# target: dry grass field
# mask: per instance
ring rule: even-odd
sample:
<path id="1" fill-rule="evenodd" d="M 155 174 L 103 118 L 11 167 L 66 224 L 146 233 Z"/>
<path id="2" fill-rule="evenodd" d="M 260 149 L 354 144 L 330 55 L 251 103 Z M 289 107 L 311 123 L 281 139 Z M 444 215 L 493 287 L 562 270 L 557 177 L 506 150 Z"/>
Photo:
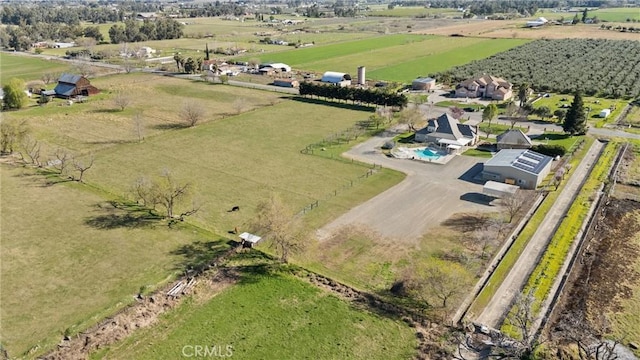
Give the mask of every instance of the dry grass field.
<path id="1" fill-rule="evenodd" d="M 431 29 L 416 31 L 418 33 L 440 35 L 448 35 L 459 34 L 465 36 L 470 36 L 498 38 L 541 39 L 585 38 L 597 38 L 617 40 L 638 40 L 639 35 L 635 33 L 622 32 L 600 29 L 600 25 L 589 25 L 581 24 L 573 26 L 546 26 L 542 28 L 527 28 L 523 27 L 526 21 L 522 20 L 472 20 L 463 23 Z M 618 24 L 609 23 L 615 27 Z"/>

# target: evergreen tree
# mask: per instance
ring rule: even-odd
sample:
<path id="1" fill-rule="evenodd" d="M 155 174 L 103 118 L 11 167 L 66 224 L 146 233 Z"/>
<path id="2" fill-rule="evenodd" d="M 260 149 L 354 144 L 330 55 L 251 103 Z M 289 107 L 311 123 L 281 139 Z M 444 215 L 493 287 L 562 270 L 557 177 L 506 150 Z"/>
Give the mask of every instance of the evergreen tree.
<path id="1" fill-rule="evenodd" d="M 581 19 L 582 23 L 585 23 L 588 17 L 588 10 L 589 9 L 585 8 L 582 14 L 582 18 Z"/>
<path id="2" fill-rule="evenodd" d="M 567 112 L 564 119 L 563 128 L 564 131 L 572 135 L 578 134 L 580 135 L 585 134 L 587 129 L 586 126 L 587 119 L 583 102 L 580 92 L 576 91 L 574 95 L 574 99 L 569 110 Z"/>
<path id="3" fill-rule="evenodd" d="M 210 56 L 209 51 L 208 44 L 204 45 L 206 46 L 205 51 L 205 60 L 210 60 Z"/>

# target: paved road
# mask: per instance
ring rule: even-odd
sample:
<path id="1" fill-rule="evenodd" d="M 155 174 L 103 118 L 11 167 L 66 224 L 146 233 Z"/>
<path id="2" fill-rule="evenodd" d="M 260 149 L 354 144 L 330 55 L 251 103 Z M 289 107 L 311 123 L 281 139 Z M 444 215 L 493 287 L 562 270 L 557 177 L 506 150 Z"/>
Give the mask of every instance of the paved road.
<path id="1" fill-rule="evenodd" d="M 574 170 L 566 185 L 553 206 L 549 211 L 514 266 L 498 289 L 488 305 L 475 321 L 495 328 L 499 328 L 515 299 L 528 280 L 529 276 L 537 264 L 539 258 L 546 248 L 549 240 L 554 234 L 557 227 L 564 217 L 564 215 L 569 208 L 576 193 L 580 190 L 582 182 L 597 159 L 600 152 L 605 144 L 595 141 L 582 161 Z"/>
<path id="2" fill-rule="evenodd" d="M 497 211 L 497 207 L 484 203 L 473 202 L 482 191 L 482 185 L 461 179 L 471 168 L 478 172 L 478 167 L 474 168 L 482 159 L 473 157 L 457 156 L 445 165 L 432 164 L 409 160 L 389 158 L 380 153 L 379 149 L 382 144 L 393 137 L 395 133 L 388 133 L 383 136 L 374 137 L 355 147 L 343 155 L 368 163 L 373 163 L 406 173 L 407 177 L 400 183 L 362 204 L 355 207 L 318 231 L 318 238 L 323 239 L 331 232 L 344 225 L 353 224 L 363 224 L 385 236 L 408 242 L 415 242 L 431 228 L 435 227 L 455 213 L 470 212 L 490 212 Z"/>

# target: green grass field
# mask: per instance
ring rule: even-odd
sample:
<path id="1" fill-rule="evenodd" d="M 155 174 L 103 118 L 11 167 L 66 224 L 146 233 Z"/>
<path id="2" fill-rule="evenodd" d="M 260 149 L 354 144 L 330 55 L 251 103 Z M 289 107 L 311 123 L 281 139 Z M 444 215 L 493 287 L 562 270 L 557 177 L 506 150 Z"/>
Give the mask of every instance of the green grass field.
<path id="1" fill-rule="evenodd" d="M 12 78 L 19 78 L 27 81 L 40 79 L 44 73 L 59 73 L 70 70 L 73 67 L 63 62 L 52 60 L 47 60 L 38 58 L 34 58 L 26 56 L 12 55 L 4 52 L 0 52 L 0 72 L 2 75 L 2 84 Z"/>
<path id="2" fill-rule="evenodd" d="M 585 108 L 589 108 L 592 110 L 588 110 L 588 119 L 597 127 L 601 127 L 606 123 L 611 123 L 618 117 L 628 102 L 623 100 L 600 98 L 595 97 L 583 96 L 583 101 Z M 558 109 L 568 110 L 573 100 L 573 95 L 568 95 L 554 94 L 549 97 L 545 97 L 541 98 L 532 105 L 536 107 L 546 106 L 550 108 L 552 113 Z M 605 119 L 599 117 L 600 110 L 614 108 L 609 116 Z"/>
<path id="3" fill-rule="evenodd" d="M 184 345 L 221 345 L 226 352 L 226 345 L 231 345 L 233 358 L 251 359 L 407 359 L 414 355 L 415 337 L 411 329 L 398 321 L 360 310 L 324 291 L 284 273 L 261 273 L 257 272 L 244 274 L 239 284 L 230 287 L 204 304 L 189 300 L 163 318 L 153 327 L 139 331 L 118 346 L 98 352 L 91 358 L 138 359 L 181 358 Z M 186 354 L 192 352 L 194 348 L 185 348 Z"/>
<path id="4" fill-rule="evenodd" d="M 2 246 L 3 285 L 2 297 L 3 344 L 11 354 L 20 354 L 38 343 L 40 352 L 50 348 L 68 327 L 73 331 L 84 328 L 128 302 L 141 286 L 153 285 L 169 278 L 186 261 L 179 254 L 181 245 L 197 242 L 216 241 L 236 226 L 241 229 L 252 217 L 257 203 L 275 192 L 297 210 L 321 198 L 321 205 L 303 218 L 312 227 L 318 226 L 404 179 L 401 173 L 385 170 L 364 180 L 356 180 L 369 169 L 364 166 L 299 153 L 301 149 L 368 117 L 370 112 L 296 101 L 273 93 L 142 74 L 128 74 L 94 79 L 93 83 L 104 92 L 86 102 L 68 107 L 56 102 L 7 114 L 8 121 L 28 119 L 32 134 L 42 142 L 44 161 L 59 147 L 79 156 L 94 153 L 96 163 L 85 175 L 87 185 L 72 183 L 44 186 L 46 179 L 16 170 L 2 170 L 3 241 Z M 138 176 L 158 176 L 165 169 L 170 169 L 178 180 L 194 185 L 194 196 L 203 208 L 189 221 L 201 227 L 190 230 L 170 230 L 164 225 L 146 227 L 135 219 L 138 212 L 112 209 L 105 201 L 129 196 L 132 184 Z M 178 112 L 186 99 L 199 102 L 207 111 L 206 119 L 194 128 L 182 128 Z M 111 98 L 117 90 L 133 95 L 131 106 L 124 111 L 115 111 Z M 143 113 L 146 141 L 138 142 L 132 126 L 134 113 Z M 354 180 L 354 187 L 335 196 L 325 197 Z M 239 98 L 246 104 L 238 116 L 233 104 Z M 241 212 L 227 212 L 233 205 L 241 205 Z"/>
<path id="5" fill-rule="evenodd" d="M 353 74 L 358 66 L 365 66 L 367 70 L 367 78 L 382 80 L 407 82 L 417 77 L 448 69 L 453 66 L 467 63 L 473 60 L 483 58 L 519 45 L 526 43 L 526 40 L 512 39 L 453 38 L 419 35 L 402 35 L 398 34 L 345 42 L 322 46 L 272 53 L 260 57 L 264 61 L 274 61 L 287 63 L 295 68 L 316 71 L 341 71 Z"/>
<path id="6" fill-rule="evenodd" d="M 634 8 L 606 8 L 588 12 L 590 17 L 597 16 L 601 20 L 612 22 L 627 22 L 627 19 L 640 21 L 640 8 L 636 7 Z"/>
<path id="7" fill-rule="evenodd" d="M 12 358 L 17 357 L 31 348 L 37 348 L 35 355 L 58 343 L 66 329 L 76 332 L 91 325 L 131 301 L 142 285 L 152 289 L 183 269 L 182 262 L 186 260 L 178 252 L 183 245 L 198 241 L 211 242 L 213 250 L 226 248 L 223 242 L 217 243 L 219 236 L 194 228 L 170 229 L 165 225 L 152 225 L 128 226 L 124 220 L 127 212 L 112 207 L 107 201 L 112 199 L 109 195 L 72 183 L 62 183 L 47 187 L 47 179 L 31 170 L 4 165 L 0 168 L 2 207 L 1 225 L 3 242 L 0 257 L 2 280 L 1 304 L 2 332 L 1 342 Z"/>

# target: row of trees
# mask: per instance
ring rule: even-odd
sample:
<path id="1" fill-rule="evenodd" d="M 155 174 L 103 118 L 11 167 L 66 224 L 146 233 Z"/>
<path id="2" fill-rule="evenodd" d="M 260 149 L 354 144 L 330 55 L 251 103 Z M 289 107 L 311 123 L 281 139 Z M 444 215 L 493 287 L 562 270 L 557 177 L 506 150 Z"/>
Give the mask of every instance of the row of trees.
<path id="1" fill-rule="evenodd" d="M 72 41 L 79 38 L 85 37 L 88 39 L 93 39 L 95 43 L 101 42 L 105 39 L 97 26 L 90 26 L 84 27 L 77 25 L 72 25 L 52 23 L 39 23 L 34 25 L 14 26 L 8 26 L 4 28 L 0 28 L 0 45 L 5 48 L 10 48 L 19 51 L 28 50 L 33 43 L 43 41 Z"/>
<path id="2" fill-rule="evenodd" d="M 69 6 L 63 2 L 41 2 L 36 6 L 26 3 L 14 3 L 4 4 L 0 9 L 0 22 L 9 25 L 34 25 L 42 23 L 51 23 L 73 25 L 78 25 L 82 22 L 100 23 L 115 22 L 123 21 L 128 14 L 135 12 L 148 12 L 161 11 L 163 8 L 162 4 L 150 2 L 137 2 L 123 1 L 118 4 L 117 10 L 98 2 L 90 2 L 81 6 Z"/>
<path id="3" fill-rule="evenodd" d="M 124 26 L 116 24 L 109 29 L 109 36 L 111 43 L 116 44 L 127 42 L 138 42 L 150 40 L 154 40 L 175 39 L 180 38 L 184 35 L 183 30 L 183 25 L 175 20 L 167 18 L 160 18 L 154 21 L 145 20 L 141 25 L 137 20 L 130 19 L 126 20 Z"/>
<path id="4" fill-rule="evenodd" d="M 310 82 L 301 82 L 299 90 L 301 96 L 315 96 L 332 100 L 336 99 L 361 103 L 403 108 L 407 105 L 408 101 L 407 97 L 403 94 L 387 92 L 371 89 L 366 89 L 351 87 L 343 87 L 331 85 L 326 85 Z"/>
<path id="5" fill-rule="evenodd" d="M 446 83 L 456 83 L 478 74 L 488 73 L 494 75 L 501 76 L 515 84 L 530 82 L 530 87 L 539 92 L 553 91 L 563 93 L 569 93 L 579 90 L 586 94 L 620 98 L 640 97 L 640 42 L 627 40 L 622 41 L 601 39 L 570 39 L 548 40 L 543 39 L 528 43 L 479 61 L 456 67 L 447 72 L 431 75 Z"/>

